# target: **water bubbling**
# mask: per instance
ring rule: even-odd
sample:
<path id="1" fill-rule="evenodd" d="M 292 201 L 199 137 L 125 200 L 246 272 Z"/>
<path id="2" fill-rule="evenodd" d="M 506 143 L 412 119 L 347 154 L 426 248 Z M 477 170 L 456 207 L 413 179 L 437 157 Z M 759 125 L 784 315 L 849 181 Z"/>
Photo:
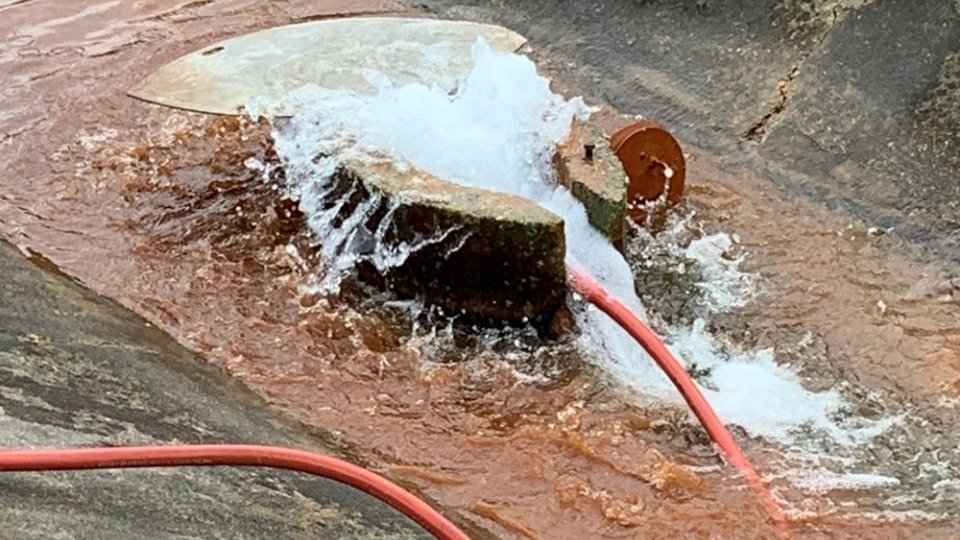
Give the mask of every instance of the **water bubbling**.
<path id="1" fill-rule="evenodd" d="M 569 100 L 551 92 L 549 80 L 537 73 L 534 62 L 521 55 L 493 51 L 480 39 L 473 48 L 475 67 L 453 94 L 443 88 L 414 84 L 396 87 L 379 72 L 365 74 L 378 90 L 374 96 L 307 86 L 294 91 L 289 98 L 312 104 L 308 110 L 274 132 L 277 150 L 288 170 L 288 179 L 319 241 L 335 241 L 341 256 L 352 252 L 346 247 L 356 221 L 333 222 L 330 209 L 315 195 L 329 192 L 330 177 L 341 161 L 391 160 L 401 167 L 416 167 L 436 176 L 465 185 L 527 197 L 564 218 L 567 243 L 567 264 L 593 274 L 606 288 L 643 318 L 649 318 L 635 292 L 632 271 L 623 256 L 589 224 L 584 207 L 566 190 L 557 185 L 551 159 L 555 146 L 569 133 L 572 118 L 587 118 L 591 111 L 580 98 Z M 769 352 L 741 353 L 724 358 L 701 321 L 690 329 L 668 329 L 676 352 L 715 373 L 714 389 L 704 389 L 721 415 L 740 424 L 753 433 L 791 443 L 794 431 L 803 426 L 839 433 L 830 417 L 844 404 L 835 392 L 817 394 L 806 391 L 795 373 L 776 364 Z M 677 400 L 672 385 L 628 335 L 595 308 L 576 305 L 575 310 L 582 333 L 579 340 L 594 361 L 620 382 L 657 399 Z M 743 282 L 733 261 L 714 264 L 712 298 L 735 306 L 743 294 Z M 720 259 L 719 250 L 703 243 L 692 245 L 692 257 Z M 351 257 L 325 271 L 349 272 Z M 715 288 L 728 282 L 739 287 L 734 295 Z M 730 243 L 719 237 L 711 239 L 722 248 Z M 258 105 L 253 100 L 248 108 L 255 113 Z M 731 306 L 713 305 L 714 310 Z"/>

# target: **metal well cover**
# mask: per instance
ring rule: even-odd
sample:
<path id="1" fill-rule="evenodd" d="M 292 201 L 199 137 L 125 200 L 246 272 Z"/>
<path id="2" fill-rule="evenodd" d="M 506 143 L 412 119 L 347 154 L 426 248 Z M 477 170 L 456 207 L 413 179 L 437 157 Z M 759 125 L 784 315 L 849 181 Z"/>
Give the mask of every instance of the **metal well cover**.
<path id="1" fill-rule="evenodd" d="M 527 42 L 518 34 L 502 27 L 468 22 L 409 18 L 346 18 L 304 23 L 263 30 L 216 43 L 177 59 L 151 75 L 129 92 L 131 96 L 154 103 L 194 111 L 219 114 L 235 114 L 252 98 L 257 98 L 263 113 L 273 116 L 292 116 L 303 104 L 283 99 L 292 91 L 309 84 L 334 90 L 349 90 L 361 93 L 373 93 L 374 87 L 363 77 L 366 70 L 383 72 L 395 85 L 419 82 L 454 90 L 457 80 L 466 76 L 473 64 L 471 50 L 478 37 L 484 37 L 493 49 L 514 52 Z"/>

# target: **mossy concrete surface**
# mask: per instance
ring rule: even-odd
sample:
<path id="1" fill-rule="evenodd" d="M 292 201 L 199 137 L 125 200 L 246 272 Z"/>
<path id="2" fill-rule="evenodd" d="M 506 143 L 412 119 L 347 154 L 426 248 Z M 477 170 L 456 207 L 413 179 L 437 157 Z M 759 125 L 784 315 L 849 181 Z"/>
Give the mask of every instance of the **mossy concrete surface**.
<path id="1" fill-rule="evenodd" d="M 471 319 L 489 322 L 525 323 L 548 323 L 565 298 L 565 247 L 564 222 L 559 216 L 522 197 L 458 185 L 416 170 L 401 171 L 389 164 L 374 165 L 348 165 L 341 181 L 362 183 L 368 193 L 379 193 L 386 201 L 385 207 L 393 205 L 390 243 L 411 245 L 430 238 L 437 240 L 411 253 L 401 265 L 378 273 L 373 267 L 361 268 L 361 274 L 367 281 L 376 281 L 401 296 L 420 297 L 452 314 L 461 314 Z M 384 218 L 386 212 L 378 212 L 370 219 L 374 222 Z"/>
<path id="2" fill-rule="evenodd" d="M 362 264 L 360 276 L 404 297 L 419 297 L 452 313 L 487 322 L 549 324 L 565 297 L 565 248 L 564 223 L 561 217 L 522 197 L 458 185 L 417 170 L 400 170 L 391 164 L 346 164 L 338 179 L 346 186 L 362 184 L 365 197 L 380 195 L 385 200 L 384 208 L 372 214 L 367 229 L 377 229 L 382 219 L 391 219 L 391 244 L 424 245 L 396 267 L 385 269 Z M 585 205 L 590 223 L 617 246 L 622 246 L 626 208 L 627 175 L 601 129 L 587 122 L 575 121 L 568 137 L 557 146 L 553 161 L 559 182 Z M 586 144 L 593 147 L 590 160 L 584 155 Z"/>
<path id="3" fill-rule="evenodd" d="M 598 127 L 584 121 L 575 121 L 568 137 L 558 145 L 553 159 L 559 182 L 570 190 L 574 196 L 584 204 L 591 224 L 617 246 L 621 246 L 622 242 L 626 212 L 626 195 L 628 178 L 620 161 L 610 146 L 608 138 Z M 585 145 L 592 145 L 592 159 L 587 159 Z"/>

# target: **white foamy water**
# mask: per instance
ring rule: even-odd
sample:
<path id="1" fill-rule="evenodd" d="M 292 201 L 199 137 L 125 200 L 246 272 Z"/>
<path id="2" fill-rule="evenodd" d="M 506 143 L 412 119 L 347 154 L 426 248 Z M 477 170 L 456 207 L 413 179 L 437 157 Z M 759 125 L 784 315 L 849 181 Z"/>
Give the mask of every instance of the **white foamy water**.
<path id="1" fill-rule="evenodd" d="M 475 67 L 452 95 L 447 89 L 416 84 L 395 87 L 381 73 L 366 74 L 379 90 L 374 96 L 304 86 L 290 97 L 313 106 L 274 132 L 277 150 L 286 167 L 289 187 L 298 199 L 324 252 L 324 290 L 336 290 L 340 279 L 361 257 L 394 265 L 417 246 L 386 246 L 377 231 L 365 231 L 359 226 L 382 202 L 376 199 L 360 203 L 341 224 L 332 219 L 343 209 L 327 200 L 334 188 L 330 179 L 339 162 L 388 159 L 404 167 L 411 166 L 457 183 L 523 196 L 564 217 L 569 264 L 592 274 L 614 295 L 645 320 L 648 315 L 635 294 L 632 272 L 624 258 L 589 224 L 583 206 L 555 182 L 551 159 L 556 144 L 569 133 L 572 118 L 587 116 L 590 112 L 581 99 L 567 100 L 551 92 L 548 80 L 537 73 L 534 63 L 522 55 L 495 52 L 479 41 L 474 48 Z M 703 390 L 724 419 L 741 425 L 752 433 L 791 443 L 799 427 L 842 437 L 846 434 L 830 417 L 844 405 L 836 392 L 813 393 L 804 389 L 797 374 L 776 363 L 771 351 L 724 353 L 700 321 L 691 328 L 669 330 L 670 347 L 688 363 L 712 370 L 711 387 Z M 595 308 L 578 306 L 575 310 L 582 333 L 580 342 L 594 362 L 616 379 L 646 395 L 679 403 L 675 389 L 629 336 Z M 752 281 L 737 270 L 737 261 L 722 258 L 730 246 L 728 236 L 716 235 L 697 240 L 686 248 L 688 257 L 702 263 L 708 282 L 703 285 L 716 310 L 738 305 L 749 293 Z M 257 104 L 254 100 L 247 109 L 256 114 Z"/>

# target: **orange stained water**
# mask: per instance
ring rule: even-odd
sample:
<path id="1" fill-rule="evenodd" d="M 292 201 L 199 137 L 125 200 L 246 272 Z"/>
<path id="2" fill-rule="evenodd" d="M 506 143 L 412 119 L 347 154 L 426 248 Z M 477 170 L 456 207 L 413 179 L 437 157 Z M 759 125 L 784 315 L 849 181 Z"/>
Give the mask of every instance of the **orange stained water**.
<path id="1" fill-rule="evenodd" d="M 301 292 L 311 273 L 310 240 L 298 208 L 242 164 L 248 157 L 272 158 L 267 127 L 138 104 L 124 96 L 125 89 L 164 63 L 216 39 L 268 26 L 335 15 L 402 11 L 391 2 L 93 2 L 81 5 L 30 0 L 0 3 L 0 65 L 4 100 L 0 110 L 1 232 L 40 263 L 55 267 L 140 313 L 210 361 L 215 362 L 348 455 L 423 493 L 479 535 L 525 538 L 773 538 L 774 532 L 751 494 L 718 459 L 702 433 L 680 409 L 641 402 L 586 363 L 568 336 L 546 342 L 524 331 L 473 331 L 427 315 L 413 316 L 401 305 L 354 283 L 339 298 L 319 299 Z M 813 390 L 850 380 L 880 396 L 853 400 L 867 417 L 908 410 L 923 421 L 912 440 L 881 440 L 869 460 L 890 463 L 915 454 L 932 463 L 956 448 L 957 400 L 960 389 L 960 285 L 948 272 L 895 240 L 770 187 L 759 163 L 748 155 L 735 159 L 692 151 L 686 212 L 695 208 L 704 227 L 738 234 L 748 255 L 743 265 L 763 276 L 762 300 L 711 321 L 711 330 L 746 348 L 774 347 L 779 359 L 792 362 Z M 948 519 L 877 520 L 888 499 L 876 494 L 834 490 L 816 497 L 774 480 L 796 512 L 800 538 L 950 538 L 955 525 Z M 761 470 L 783 472 L 775 443 L 740 437 Z M 659 289 L 652 285 L 649 299 L 655 307 Z M 931 513 L 940 512 L 931 490 Z M 641 287 L 653 278 L 639 275 Z"/>

